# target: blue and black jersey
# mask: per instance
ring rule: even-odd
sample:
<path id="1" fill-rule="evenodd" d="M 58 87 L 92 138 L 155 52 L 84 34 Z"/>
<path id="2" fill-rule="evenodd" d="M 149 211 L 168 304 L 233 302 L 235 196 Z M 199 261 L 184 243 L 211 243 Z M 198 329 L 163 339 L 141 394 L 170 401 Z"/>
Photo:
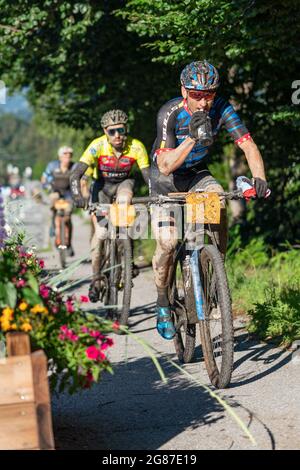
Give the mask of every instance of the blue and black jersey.
<path id="1" fill-rule="evenodd" d="M 47 183 L 51 184 L 53 191 L 62 192 L 66 192 L 70 191 L 70 178 L 71 170 L 74 164 L 73 162 L 70 162 L 69 169 L 63 173 L 61 169 L 61 165 L 59 160 L 49 162 L 43 174 L 45 178 Z"/>
<path id="2" fill-rule="evenodd" d="M 189 134 L 189 125 L 192 115 L 188 109 L 186 102 L 181 96 L 168 102 L 160 109 L 157 119 L 157 136 L 153 147 L 152 158 L 156 165 L 156 152 L 160 149 L 173 149 L 178 147 Z M 209 112 L 212 126 L 213 135 L 215 138 L 223 125 L 230 134 L 235 142 L 238 143 L 248 139 L 250 135 L 247 129 L 232 106 L 227 101 L 220 97 L 216 97 Z M 209 156 L 209 146 L 204 146 L 200 143 L 196 143 L 192 150 L 185 160 L 182 166 L 173 173 L 179 173 L 202 164 L 206 164 Z"/>

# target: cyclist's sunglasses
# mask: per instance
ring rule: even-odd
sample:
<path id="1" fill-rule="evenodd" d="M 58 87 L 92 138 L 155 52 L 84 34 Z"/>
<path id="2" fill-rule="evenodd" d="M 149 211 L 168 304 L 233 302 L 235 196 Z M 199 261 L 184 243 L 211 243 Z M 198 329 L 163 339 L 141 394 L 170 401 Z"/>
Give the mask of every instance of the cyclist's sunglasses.
<path id="1" fill-rule="evenodd" d="M 125 135 L 126 133 L 126 129 L 123 127 L 119 127 L 121 128 L 108 129 L 107 132 L 109 136 L 114 136 L 117 131 L 119 135 Z"/>
<path id="2" fill-rule="evenodd" d="M 189 97 L 196 100 L 200 100 L 204 98 L 207 100 L 213 100 L 216 94 L 216 92 L 203 91 L 199 91 L 187 90 Z"/>

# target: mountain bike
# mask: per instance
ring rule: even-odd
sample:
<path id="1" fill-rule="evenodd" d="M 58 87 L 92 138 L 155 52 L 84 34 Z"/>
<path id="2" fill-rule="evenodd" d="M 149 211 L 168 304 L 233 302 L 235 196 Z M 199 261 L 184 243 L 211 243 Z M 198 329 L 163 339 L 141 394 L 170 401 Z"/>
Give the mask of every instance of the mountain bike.
<path id="1" fill-rule="evenodd" d="M 213 233 L 212 226 L 220 222 L 220 198 L 231 199 L 240 199 L 244 197 L 242 191 L 237 190 L 232 192 L 212 193 L 197 191 L 193 193 L 171 193 L 166 196 L 161 195 L 145 198 L 133 198 L 133 204 L 144 203 L 173 208 L 180 206 L 190 209 L 185 214 L 188 230 L 183 239 L 176 248 L 170 278 L 169 297 L 176 333 L 174 340 L 175 350 L 180 361 L 184 363 L 190 362 L 193 358 L 196 344 L 196 327 L 199 323 L 201 343 L 205 364 L 211 383 L 218 388 L 224 388 L 230 383 L 233 366 L 233 354 L 234 346 L 233 323 L 230 293 L 223 259 L 218 249 Z M 189 249 L 193 236 L 202 231 L 201 242 Z M 193 225 L 197 228 L 192 237 L 190 229 Z M 196 211 L 201 207 L 200 216 Z"/>
<path id="2" fill-rule="evenodd" d="M 99 300 L 106 306 L 108 318 L 117 320 L 123 325 L 127 325 L 129 316 L 130 308 L 132 284 L 132 245 L 131 240 L 128 235 L 128 229 L 131 223 L 133 223 L 134 217 L 127 217 L 126 210 L 122 214 L 122 208 L 114 204 L 90 203 L 88 209 L 100 219 L 106 218 L 107 224 L 107 236 L 100 244 L 100 262 L 99 275 L 92 281 L 100 284 L 100 293 Z"/>

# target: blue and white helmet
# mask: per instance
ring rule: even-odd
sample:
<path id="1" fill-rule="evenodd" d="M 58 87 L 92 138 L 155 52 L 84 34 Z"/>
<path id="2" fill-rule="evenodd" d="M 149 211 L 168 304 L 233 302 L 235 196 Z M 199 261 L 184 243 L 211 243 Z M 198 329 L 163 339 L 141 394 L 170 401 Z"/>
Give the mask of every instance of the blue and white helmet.
<path id="1" fill-rule="evenodd" d="M 182 72 L 180 77 L 181 83 L 186 89 L 203 90 L 215 90 L 219 85 L 219 75 L 217 69 L 212 65 L 205 60 L 203 61 L 196 61 L 189 64 L 184 68 Z"/>

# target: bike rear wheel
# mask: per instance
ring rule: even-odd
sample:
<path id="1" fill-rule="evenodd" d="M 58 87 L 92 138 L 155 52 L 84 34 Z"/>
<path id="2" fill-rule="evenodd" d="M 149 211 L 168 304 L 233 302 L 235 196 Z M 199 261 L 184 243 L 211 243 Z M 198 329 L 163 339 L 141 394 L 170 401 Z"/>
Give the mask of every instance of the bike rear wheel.
<path id="1" fill-rule="evenodd" d="M 111 240 L 111 245 L 112 255 L 110 259 L 110 288 L 109 303 L 112 308 L 110 310 L 110 316 L 118 320 L 121 325 L 127 325 L 130 311 L 131 294 L 132 286 L 132 249 L 130 239 L 119 240 L 121 239 Z"/>
<path id="2" fill-rule="evenodd" d="M 231 305 L 231 299 L 223 260 L 217 248 L 212 245 L 207 245 L 201 251 L 199 255 L 199 259 L 204 301 L 204 313 L 205 319 L 199 322 L 202 348 L 206 367 L 211 383 L 217 388 L 226 388 L 230 382 L 233 366 L 234 337 L 233 332 L 233 323 Z"/>
<path id="3" fill-rule="evenodd" d="M 188 308 L 188 304 L 187 300 L 189 295 L 190 295 L 191 279 L 187 280 L 182 268 L 182 260 L 180 254 L 180 252 L 176 257 L 174 262 L 169 291 L 169 298 L 173 314 L 173 318 L 176 334 L 173 340 L 177 356 L 180 362 L 185 363 L 191 362 L 193 358 L 195 349 L 196 333 L 196 325 L 189 322 Z"/>

